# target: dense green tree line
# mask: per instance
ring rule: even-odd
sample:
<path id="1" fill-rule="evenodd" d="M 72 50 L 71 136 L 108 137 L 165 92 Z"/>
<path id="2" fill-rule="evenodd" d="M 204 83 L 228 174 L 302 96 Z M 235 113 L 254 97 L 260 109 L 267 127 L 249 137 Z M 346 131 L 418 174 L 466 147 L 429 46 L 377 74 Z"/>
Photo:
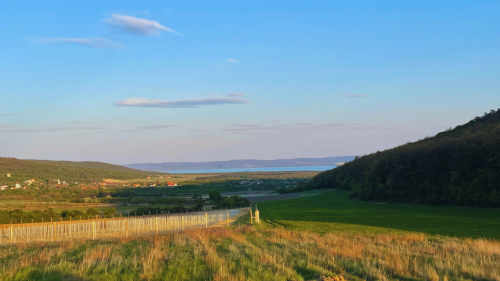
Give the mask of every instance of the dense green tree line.
<path id="1" fill-rule="evenodd" d="M 39 222 L 64 221 L 94 218 L 97 214 L 101 217 L 111 218 L 114 214 L 115 216 L 116 208 L 110 208 L 106 209 L 102 212 L 100 212 L 96 209 L 90 208 L 85 212 L 77 210 L 63 210 L 60 212 L 56 212 L 54 209 L 50 208 L 46 210 L 25 211 L 18 209 L 11 211 L 0 211 L 0 224 L 5 224 L 14 223 L 12 224 Z"/>
<path id="2" fill-rule="evenodd" d="M 338 188 L 351 190 L 351 196 L 363 200 L 391 201 L 439 205 L 455 205 L 489 207 L 500 207 L 500 110 L 493 110 L 462 125 L 438 134 L 434 137 L 430 137 L 385 151 L 359 157 L 344 165 L 317 175 L 308 186 L 308 188 Z"/>

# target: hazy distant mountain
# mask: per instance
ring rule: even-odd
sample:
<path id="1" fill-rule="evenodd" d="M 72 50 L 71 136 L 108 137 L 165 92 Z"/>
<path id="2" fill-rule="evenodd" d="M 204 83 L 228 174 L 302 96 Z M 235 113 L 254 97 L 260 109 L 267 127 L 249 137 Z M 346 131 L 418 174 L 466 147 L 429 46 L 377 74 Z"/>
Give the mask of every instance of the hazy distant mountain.
<path id="1" fill-rule="evenodd" d="M 129 164 L 123 166 L 135 169 L 147 171 L 162 171 L 185 170 L 210 169 L 250 168 L 277 167 L 317 166 L 332 166 L 349 161 L 353 160 L 355 156 L 342 156 L 340 157 L 312 158 L 280 159 L 276 160 L 237 160 L 223 161 L 201 162 L 179 162 L 157 163 Z"/>

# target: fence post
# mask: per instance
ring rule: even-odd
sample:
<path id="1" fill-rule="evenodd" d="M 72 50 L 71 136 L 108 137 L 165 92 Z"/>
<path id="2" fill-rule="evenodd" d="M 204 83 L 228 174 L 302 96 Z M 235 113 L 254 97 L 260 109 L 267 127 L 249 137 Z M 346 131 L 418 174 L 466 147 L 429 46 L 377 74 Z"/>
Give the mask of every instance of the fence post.
<path id="1" fill-rule="evenodd" d="M 158 218 L 159 217 L 155 216 L 155 220 L 156 230 L 157 235 L 158 233 Z"/>
<path id="2" fill-rule="evenodd" d="M 205 217 L 205 227 L 208 228 L 208 215 L 206 212 Z"/>
<path id="3" fill-rule="evenodd" d="M 13 235 L 14 231 L 13 230 L 13 226 L 11 222 L 10 233 L 10 243 L 13 244 Z"/>
<path id="4" fill-rule="evenodd" d="M 54 241 L 56 241 L 57 237 L 57 229 L 56 222 L 53 223 L 54 233 Z"/>
<path id="5" fill-rule="evenodd" d="M 95 227 L 95 222 L 93 219 L 92 224 L 92 236 L 93 240 L 95 240 L 95 236 L 96 232 Z"/>
<path id="6" fill-rule="evenodd" d="M 229 212 L 227 212 L 227 224 L 229 227 Z"/>
<path id="7" fill-rule="evenodd" d="M 126 230 L 126 237 L 128 238 L 129 229 L 128 224 L 128 218 L 125 222 Z"/>
<path id="8" fill-rule="evenodd" d="M 252 210 L 250 210 L 251 224 L 253 224 L 253 219 Z"/>

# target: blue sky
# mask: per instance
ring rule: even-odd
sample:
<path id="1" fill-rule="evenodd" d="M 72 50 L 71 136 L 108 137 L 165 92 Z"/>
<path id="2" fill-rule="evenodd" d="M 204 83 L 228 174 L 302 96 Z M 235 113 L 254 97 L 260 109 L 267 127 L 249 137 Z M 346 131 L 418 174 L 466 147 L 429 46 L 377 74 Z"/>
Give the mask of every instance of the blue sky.
<path id="1" fill-rule="evenodd" d="M 464 123 L 476 116 L 500 106 L 500 1 L 175 1 L 12 1 L 3 4 L 0 13 L 2 28 L 0 39 L 0 154 L 5 157 L 101 161 L 115 163 L 265 159 L 359 155 L 385 149 L 434 134 L 446 128 Z"/>

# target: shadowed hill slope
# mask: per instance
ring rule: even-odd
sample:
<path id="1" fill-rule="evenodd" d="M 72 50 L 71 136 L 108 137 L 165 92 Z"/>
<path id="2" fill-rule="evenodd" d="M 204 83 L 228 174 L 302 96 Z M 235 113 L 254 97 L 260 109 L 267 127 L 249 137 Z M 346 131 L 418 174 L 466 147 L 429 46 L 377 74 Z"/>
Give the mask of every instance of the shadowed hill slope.
<path id="1" fill-rule="evenodd" d="M 481 117 L 477 117 L 465 124 L 416 142 L 407 144 L 391 149 L 357 158 L 340 167 L 322 173 L 316 176 L 310 184 L 308 188 L 338 188 L 351 190 L 351 197 L 366 200 L 392 201 L 424 204 L 455 205 L 489 207 L 500 207 L 500 110 L 493 110 Z"/>

